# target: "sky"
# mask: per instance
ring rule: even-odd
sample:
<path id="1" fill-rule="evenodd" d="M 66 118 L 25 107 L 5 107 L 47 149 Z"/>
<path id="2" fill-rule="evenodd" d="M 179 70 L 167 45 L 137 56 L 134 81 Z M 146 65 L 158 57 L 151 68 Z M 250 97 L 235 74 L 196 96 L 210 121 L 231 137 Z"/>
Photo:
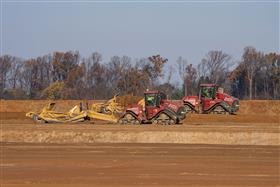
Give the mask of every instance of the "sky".
<path id="1" fill-rule="evenodd" d="M 227 1 L 221 2 L 213 1 L 209 2 L 203 1 L 168 2 L 156 1 L 151 2 L 147 1 L 143 2 L 138 1 L 130 2 L 119 1 L 115 2 L 90 2 L 90 0 L 81 2 L 59 1 L 23 1 L 3 0 L 1 12 L 2 54 L 8 54 L 24 58 L 35 57 L 57 51 L 77 50 L 85 57 L 89 56 L 92 52 L 97 51 L 103 55 L 103 60 L 107 61 L 114 55 L 125 55 L 135 58 L 147 57 L 155 54 L 159 54 L 168 59 L 170 64 L 175 64 L 177 58 L 181 56 L 187 59 L 189 63 L 198 64 L 203 57 L 211 50 L 221 50 L 231 55 L 234 60 L 239 60 L 245 46 L 253 46 L 264 52 L 279 52 L 279 1 L 250 1 L 244 2 L 240 1 L 232 2 Z"/>

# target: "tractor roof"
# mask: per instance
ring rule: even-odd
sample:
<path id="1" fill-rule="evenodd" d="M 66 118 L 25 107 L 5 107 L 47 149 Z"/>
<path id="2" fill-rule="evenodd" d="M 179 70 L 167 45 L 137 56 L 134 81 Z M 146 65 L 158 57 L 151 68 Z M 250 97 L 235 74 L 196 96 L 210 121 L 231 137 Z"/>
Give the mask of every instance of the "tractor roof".
<path id="1" fill-rule="evenodd" d="M 157 90 L 152 90 L 154 91 L 145 91 L 144 94 L 156 94 L 163 93 Z"/>
<path id="2" fill-rule="evenodd" d="M 217 84 L 200 84 L 200 87 L 216 87 L 220 85 Z"/>

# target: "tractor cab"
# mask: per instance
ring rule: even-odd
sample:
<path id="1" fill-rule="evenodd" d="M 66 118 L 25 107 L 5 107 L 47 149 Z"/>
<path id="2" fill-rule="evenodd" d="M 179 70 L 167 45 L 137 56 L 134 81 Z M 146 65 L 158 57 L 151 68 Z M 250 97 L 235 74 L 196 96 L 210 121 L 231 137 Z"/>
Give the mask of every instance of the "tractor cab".
<path id="1" fill-rule="evenodd" d="M 145 97 L 145 106 L 150 106 L 159 107 L 162 101 L 162 100 L 166 100 L 166 96 L 165 94 L 158 91 L 148 91 L 144 93 Z"/>
<path id="2" fill-rule="evenodd" d="M 147 119 L 151 119 L 152 118 L 157 114 L 161 107 L 161 105 L 166 98 L 166 96 L 165 94 L 160 92 L 161 91 L 146 91 L 148 92 L 144 92 L 145 104 L 145 111 Z"/>
<path id="3" fill-rule="evenodd" d="M 200 91 L 199 96 L 200 98 L 211 99 L 215 99 L 217 91 L 219 87 L 218 85 L 214 84 L 201 84 L 200 87 Z"/>
<path id="4" fill-rule="evenodd" d="M 215 102 L 216 94 L 219 87 L 219 85 L 215 84 L 201 84 L 200 86 L 199 99 L 201 103 L 202 107 L 202 110 L 206 110 L 212 106 Z"/>

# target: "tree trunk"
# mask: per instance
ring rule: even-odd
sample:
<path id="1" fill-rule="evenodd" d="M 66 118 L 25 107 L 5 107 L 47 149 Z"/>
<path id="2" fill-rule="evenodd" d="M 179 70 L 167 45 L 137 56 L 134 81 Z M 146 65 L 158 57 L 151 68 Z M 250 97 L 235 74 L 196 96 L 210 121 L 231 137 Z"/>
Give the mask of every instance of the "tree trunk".
<path id="1" fill-rule="evenodd" d="M 272 81 L 273 88 L 272 91 L 273 89 L 273 94 L 272 98 L 275 99 L 277 99 L 278 94 L 277 96 L 278 93 L 277 92 L 277 85 L 276 87 L 277 83 L 274 82 L 276 81 Z"/>
<path id="2" fill-rule="evenodd" d="M 265 85 L 266 99 L 269 99 L 269 94 L 270 96 L 269 92 L 269 88 L 268 84 L 269 86 L 269 82 L 267 78 L 266 79 Z"/>
<path id="3" fill-rule="evenodd" d="M 185 94 L 183 95 L 187 96 L 188 94 L 188 90 L 187 85 L 188 87 L 187 83 L 187 79 L 185 79 L 184 83 L 185 81 L 184 86 L 184 90 Z"/>
<path id="4" fill-rule="evenodd" d="M 16 87 L 16 76 L 14 74 L 13 81 L 13 89 L 17 88 Z"/>
<path id="5" fill-rule="evenodd" d="M 249 80 L 249 99 L 252 100 L 252 82 L 253 82 L 252 78 L 250 79 Z"/>
<path id="6" fill-rule="evenodd" d="M 254 99 L 258 98 L 257 97 L 257 85 L 255 80 L 254 89 Z"/>

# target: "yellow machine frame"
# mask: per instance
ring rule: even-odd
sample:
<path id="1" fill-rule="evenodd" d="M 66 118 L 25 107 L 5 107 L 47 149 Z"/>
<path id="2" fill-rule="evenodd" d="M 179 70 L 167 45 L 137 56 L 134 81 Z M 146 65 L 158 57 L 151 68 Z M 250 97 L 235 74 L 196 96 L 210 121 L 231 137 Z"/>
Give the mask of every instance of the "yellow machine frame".
<path id="1" fill-rule="evenodd" d="M 77 105 L 72 108 L 72 109 L 65 113 L 58 112 L 54 111 L 54 108 L 56 103 L 52 102 L 45 106 L 40 113 L 32 112 L 30 112 L 26 113 L 26 116 L 31 118 L 35 121 L 37 122 L 50 123 L 61 123 L 74 122 L 78 122 L 85 121 L 87 118 L 87 112 L 85 111 L 80 111 L 79 107 Z"/>
<path id="2" fill-rule="evenodd" d="M 124 107 L 120 106 L 118 102 L 117 104 L 117 95 L 113 95 L 115 96 L 113 98 L 109 100 L 104 103 L 96 103 L 92 104 L 91 109 L 91 111 L 94 111 L 100 113 L 107 114 L 118 113 L 122 113 L 124 111 Z"/>

